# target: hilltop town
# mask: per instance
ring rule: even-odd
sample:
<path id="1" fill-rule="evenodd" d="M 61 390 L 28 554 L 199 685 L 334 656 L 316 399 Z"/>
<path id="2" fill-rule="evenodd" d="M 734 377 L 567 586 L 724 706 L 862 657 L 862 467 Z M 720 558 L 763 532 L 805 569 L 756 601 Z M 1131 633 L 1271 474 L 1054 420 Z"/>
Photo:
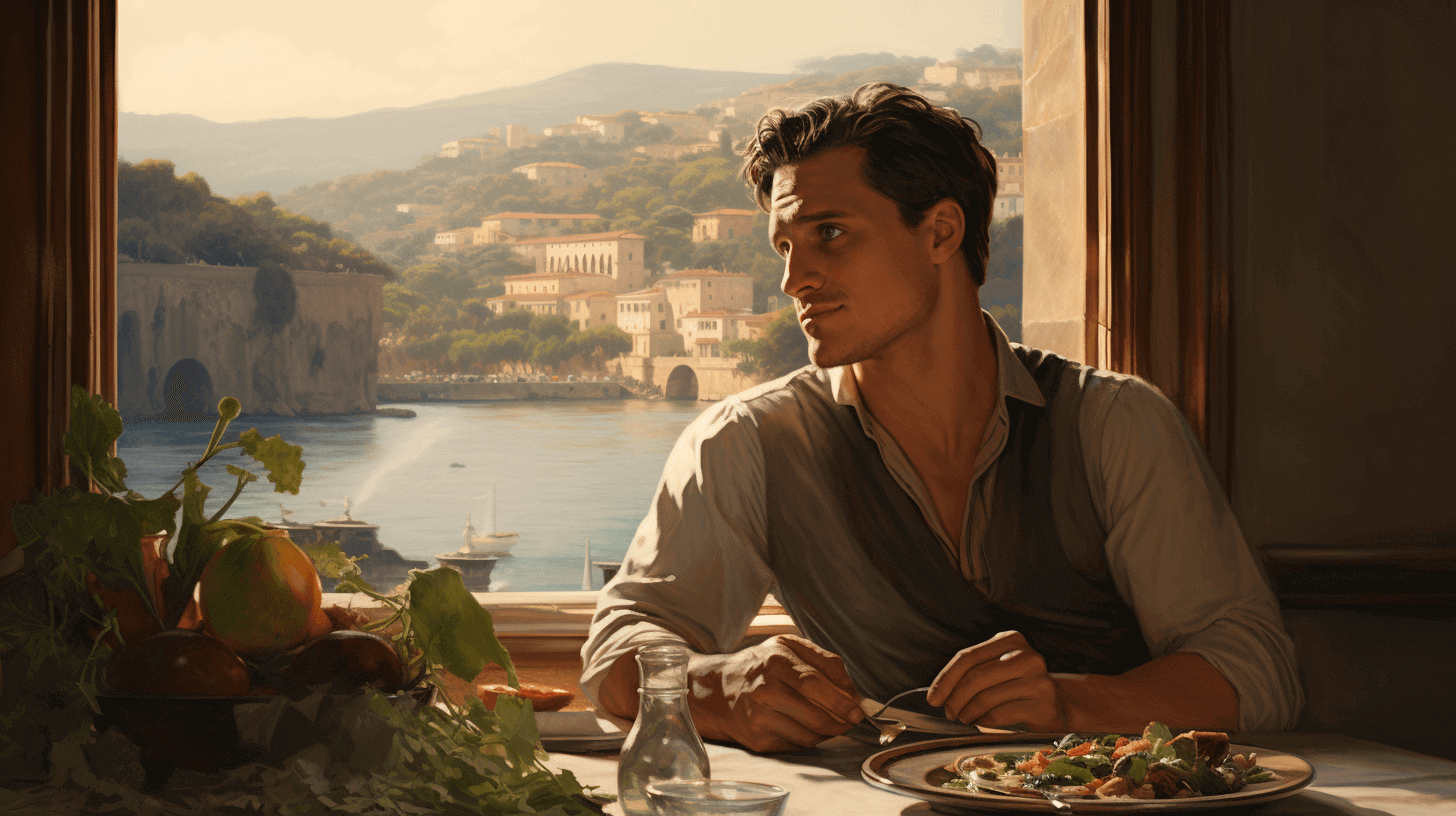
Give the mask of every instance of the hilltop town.
<path id="1" fill-rule="evenodd" d="M 557 205 L 536 209 L 487 212 L 476 225 L 434 230 L 431 245 L 416 259 L 425 264 L 449 263 L 452 256 L 486 247 L 506 247 L 531 268 L 478 285 L 483 302 L 496 317 L 518 309 L 535 315 L 564 317 L 578 332 L 614 326 L 630 338 L 630 357 L 682 356 L 715 358 L 733 355 L 731 340 L 757 341 L 786 300 L 774 294 L 779 262 L 767 251 L 764 216 L 751 208 L 720 206 L 695 212 L 661 201 L 647 220 L 642 212 L 562 211 L 565 203 L 597 201 L 615 205 L 625 189 L 622 179 L 643 176 L 644 167 L 667 165 L 672 189 L 682 176 L 715 174 L 721 178 L 737 170 L 732 135 L 771 107 L 793 108 L 822 94 L 808 82 L 761 87 L 731 98 L 712 100 L 691 111 L 622 111 L 611 115 L 583 114 L 535 134 L 516 124 L 493 125 L 483 134 L 442 143 L 436 159 L 443 162 L 479 162 L 505 167 L 513 156 L 531 156 L 569 143 L 594 160 L 615 153 L 618 163 L 592 167 L 570 161 L 527 161 L 509 167 L 516 179 L 498 181 L 489 191 L 512 190 L 505 198 Z M 970 65 L 960 59 L 923 66 L 915 84 L 927 96 L 943 103 L 964 102 L 968 92 L 1019 94 L 1021 78 L 1018 65 Z M 1024 160 L 1019 152 L 998 154 L 1000 184 L 992 218 L 1004 222 L 1023 213 Z M 439 217 L 448 205 L 401 201 L 394 210 L 424 222 Z M 709 266 L 691 263 L 713 255 L 713 246 L 745 248 L 748 252 L 716 253 L 733 261 Z M 743 199 L 742 185 L 732 179 L 727 188 Z"/>

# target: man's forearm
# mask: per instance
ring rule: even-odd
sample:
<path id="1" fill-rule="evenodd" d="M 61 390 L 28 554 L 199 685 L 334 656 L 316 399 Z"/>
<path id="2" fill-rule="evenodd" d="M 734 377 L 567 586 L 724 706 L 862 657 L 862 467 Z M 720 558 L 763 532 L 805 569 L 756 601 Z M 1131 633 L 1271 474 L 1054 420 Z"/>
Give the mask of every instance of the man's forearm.
<path id="1" fill-rule="evenodd" d="M 598 690 L 598 700 L 609 713 L 628 720 L 635 719 L 639 706 L 639 697 L 637 689 L 640 684 L 639 670 L 635 660 L 637 649 L 632 649 L 616 659 L 604 677 Z"/>
<path id="2" fill-rule="evenodd" d="M 1187 652 L 1178 652 L 1161 657 L 1120 675 L 1052 675 L 1065 716 L 1066 729 L 1072 731 L 1139 732 L 1151 721 L 1162 722 L 1176 729 L 1202 729 L 1232 731 L 1238 729 L 1238 699 L 1236 690 L 1222 674 L 1201 656 Z"/>

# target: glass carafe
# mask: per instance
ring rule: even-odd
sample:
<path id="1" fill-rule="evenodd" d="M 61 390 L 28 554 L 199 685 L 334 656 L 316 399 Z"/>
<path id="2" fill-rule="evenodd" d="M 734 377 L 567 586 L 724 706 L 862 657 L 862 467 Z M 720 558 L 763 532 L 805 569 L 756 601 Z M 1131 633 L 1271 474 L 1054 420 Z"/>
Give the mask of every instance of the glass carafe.
<path id="1" fill-rule="evenodd" d="M 657 644 L 643 647 L 636 655 L 641 680 L 639 690 L 639 712 L 621 750 L 618 779 L 619 806 L 626 816 L 650 816 L 644 788 L 651 782 L 673 779 L 690 780 L 709 778 L 709 764 L 704 745 L 693 724 L 688 707 L 687 669 L 688 651 L 678 644 Z"/>

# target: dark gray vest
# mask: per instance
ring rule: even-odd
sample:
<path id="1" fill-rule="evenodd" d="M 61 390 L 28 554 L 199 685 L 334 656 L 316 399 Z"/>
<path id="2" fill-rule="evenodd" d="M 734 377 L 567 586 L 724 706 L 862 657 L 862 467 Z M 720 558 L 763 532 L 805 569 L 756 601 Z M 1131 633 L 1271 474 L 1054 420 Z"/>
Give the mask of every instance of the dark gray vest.
<path id="1" fill-rule="evenodd" d="M 1102 528 L 1088 489 L 1078 419 L 1089 369 L 1053 354 L 1016 348 L 1047 401 L 1044 408 L 1009 399 L 1010 434 L 998 464 L 984 553 L 989 592 L 983 593 L 962 577 L 916 504 L 885 466 L 875 442 L 864 435 L 853 408 L 833 402 L 825 372 L 807 368 L 781 389 L 746 403 L 757 419 L 765 459 L 769 563 L 777 579 L 774 592 L 806 637 L 843 658 L 859 692 L 875 699 L 930 682 L 957 651 L 1011 628 L 1022 632 L 1054 672 L 1117 674 L 1150 659 L 1133 613 L 1117 593 L 1106 566 Z M 833 485 L 832 499 L 825 503 L 823 485 Z"/>

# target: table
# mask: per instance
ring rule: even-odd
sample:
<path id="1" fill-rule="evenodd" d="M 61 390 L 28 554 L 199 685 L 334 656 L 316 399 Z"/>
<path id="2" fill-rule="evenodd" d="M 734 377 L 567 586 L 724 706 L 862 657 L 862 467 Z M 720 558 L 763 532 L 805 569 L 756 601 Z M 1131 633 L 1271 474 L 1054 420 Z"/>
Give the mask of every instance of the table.
<path id="1" fill-rule="evenodd" d="M 1308 760 L 1317 770 L 1314 784 L 1292 797 L 1257 808 L 1258 816 L 1449 816 L 1456 813 L 1456 762 L 1340 735 L 1299 733 L 1250 734 L 1239 734 L 1235 741 L 1296 754 Z M 754 754 L 740 748 L 711 743 L 707 747 L 713 777 L 774 783 L 790 790 L 787 816 L 870 816 L 894 814 L 932 814 L 929 804 L 869 786 L 859 775 L 862 762 L 880 749 L 840 736 L 809 750 L 783 754 Z M 616 794 L 616 754 L 554 754 L 548 764 L 572 771 L 583 784 L 599 786 L 603 792 Z M 607 806 L 606 813 L 621 816 L 616 804 Z"/>

